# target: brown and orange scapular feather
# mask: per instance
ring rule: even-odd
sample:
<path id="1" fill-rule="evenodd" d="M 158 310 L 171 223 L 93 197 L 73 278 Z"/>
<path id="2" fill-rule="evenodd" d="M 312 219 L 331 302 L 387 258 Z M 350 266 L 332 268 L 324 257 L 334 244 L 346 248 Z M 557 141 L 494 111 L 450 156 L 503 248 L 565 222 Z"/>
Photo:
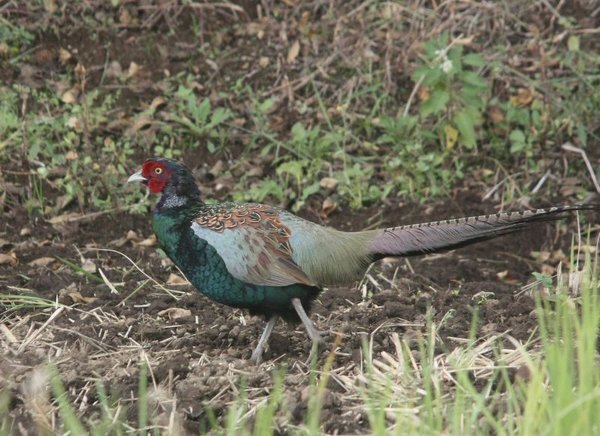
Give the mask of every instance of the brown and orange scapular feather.
<path id="1" fill-rule="evenodd" d="M 270 206 L 250 203 L 246 204 L 224 203 L 214 207 L 210 206 L 193 220 L 192 225 L 196 233 L 212 242 L 219 253 L 232 270 L 232 274 L 238 278 L 254 284 L 269 285 L 283 285 L 295 282 L 310 285 L 314 284 L 293 258 L 293 250 L 290 239 L 292 234 L 291 228 L 281 222 L 279 210 Z M 231 252 L 231 246 L 238 249 Z M 238 263 L 233 264 L 230 259 Z"/>

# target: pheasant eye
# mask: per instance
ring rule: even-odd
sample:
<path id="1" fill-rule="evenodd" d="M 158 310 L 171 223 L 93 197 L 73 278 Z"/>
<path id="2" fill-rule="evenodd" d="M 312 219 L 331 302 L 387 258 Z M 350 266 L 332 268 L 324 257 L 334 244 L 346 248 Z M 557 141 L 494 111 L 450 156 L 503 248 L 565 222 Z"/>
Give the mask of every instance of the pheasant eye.
<path id="1" fill-rule="evenodd" d="M 158 167 L 157 166 L 154 170 L 155 174 L 158 175 L 162 174 L 163 170 L 162 168 Z"/>

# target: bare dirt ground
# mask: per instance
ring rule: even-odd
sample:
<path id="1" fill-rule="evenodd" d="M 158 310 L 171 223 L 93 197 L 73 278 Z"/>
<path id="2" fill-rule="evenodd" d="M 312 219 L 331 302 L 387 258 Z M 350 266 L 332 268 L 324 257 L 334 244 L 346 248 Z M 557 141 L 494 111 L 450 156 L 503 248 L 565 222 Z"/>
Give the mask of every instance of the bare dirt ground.
<path id="1" fill-rule="evenodd" d="M 243 383 L 250 388 L 250 400 L 264 396 L 273 387 L 273 373 L 281 364 L 289 369 L 285 379 L 286 398 L 293 412 L 291 424 L 302 422 L 307 405 L 306 385 L 310 342 L 301 326 L 291 329 L 282 323 L 278 324 L 265 355 L 265 362 L 257 368 L 247 361 L 264 325 L 263 320 L 246 316 L 241 311 L 215 304 L 187 285 L 165 285 L 180 292 L 178 301 L 152 284 L 120 254 L 94 251 L 94 247 L 120 250 L 160 283 L 179 283 L 169 276 L 179 272 L 159 258 L 153 244 L 148 217 L 122 214 L 109 214 L 53 225 L 17 212 L 7 215 L 0 228 L 3 249 L 16 253 L 18 264 L 0 266 L 1 287 L 19 290 L 67 305 L 48 323 L 46 315 L 56 312 L 57 308 L 17 310 L 11 314 L 14 343 L 6 342 L 0 372 L 12 384 L 12 414 L 25 429 L 32 425 L 24 389 L 36 368 L 46 364 L 49 352 L 56 355 L 57 366 L 69 391 L 73 392 L 75 404 L 93 410 L 94 398 L 85 396 L 99 378 L 105 383 L 108 393 L 116 398 L 135 398 L 138 384 L 138 360 L 142 349 L 151 365 L 151 383 L 157 387 L 157 413 L 169 409 L 163 404 L 176 396 L 180 424 L 191 432 L 208 427 L 207 409 L 219 417 L 234 400 Z M 524 234 L 507 237 L 446 254 L 381 263 L 371 270 L 361 289 L 327 289 L 317 301 L 312 316 L 320 330 L 328 332 L 327 340 L 318 357 L 319 368 L 330 352 L 335 335 L 341 336 L 334 363 L 338 377 L 331 380 L 322 417 L 325 430 L 351 434 L 368 431 L 368 423 L 363 410 L 356 408 L 359 400 L 348 396 L 344 377 L 362 364 L 362 344 L 366 340 L 376 356 L 393 348 L 390 337 L 394 333 L 411 340 L 417 354 L 419 337 L 426 332 L 427 312 L 437 327 L 439 351 L 448 351 L 468 337 L 474 312 L 478 313 L 477 337 L 504 332 L 525 343 L 535 332 L 535 303 L 528 293 L 520 293 L 520 284 L 531 281 L 530 272 L 543 270 L 545 266 L 530 255 L 535 250 L 568 252 L 570 237 L 564 224 L 542 226 Z M 480 203 L 476 192 L 458 194 L 456 201 L 437 203 L 426 208 L 413 206 L 372 208 L 358 212 L 336 212 L 326 224 L 355 231 L 374 219 L 384 225 L 493 211 L 493 205 Z M 82 264 L 83 257 L 100 268 L 120 292 L 112 293 L 109 287 L 79 276 L 56 257 Z M 27 346 L 20 345 L 31 338 Z"/>

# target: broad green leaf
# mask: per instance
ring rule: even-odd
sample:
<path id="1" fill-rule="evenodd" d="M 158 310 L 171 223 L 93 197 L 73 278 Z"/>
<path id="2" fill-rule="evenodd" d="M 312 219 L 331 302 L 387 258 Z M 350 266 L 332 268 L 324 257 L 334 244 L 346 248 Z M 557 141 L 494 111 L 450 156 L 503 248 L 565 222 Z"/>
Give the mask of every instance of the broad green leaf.
<path id="1" fill-rule="evenodd" d="M 476 67 L 482 67 L 486 65 L 486 62 L 479 54 L 475 53 L 470 53 L 466 55 L 465 55 L 462 60 L 464 64 Z"/>
<path id="2" fill-rule="evenodd" d="M 469 71 L 464 71 L 458 75 L 458 78 L 466 84 L 479 88 L 484 89 L 488 88 L 488 82 L 483 78 L 477 74 L 473 72 Z"/>
<path id="3" fill-rule="evenodd" d="M 568 39 L 567 44 L 569 51 L 573 51 L 574 52 L 579 51 L 580 45 L 580 40 L 578 36 L 576 35 L 570 35 Z"/>
<path id="4" fill-rule="evenodd" d="M 278 175 L 286 174 L 290 174 L 297 179 L 301 179 L 303 175 L 304 169 L 307 164 L 307 160 L 301 160 L 297 161 L 292 161 L 286 162 L 282 164 L 275 170 Z"/>
<path id="5" fill-rule="evenodd" d="M 483 109 L 487 104 L 487 99 L 480 88 L 475 87 L 471 86 L 466 86 L 462 88 L 459 94 L 461 100 L 465 107 L 470 107 L 475 108 L 479 110 Z"/>
<path id="6" fill-rule="evenodd" d="M 222 108 L 217 108 L 212 115 L 210 124 L 212 127 L 216 126 L 220 124 L 231 117 L 231 112 L 226 109 Z"/>
<path id="7" fill-rule="evenodd" d="M 439 83 L 444 79 L 445 74 L 441 68 L 437 67 L 436 68 L 430 69 L 427 74 L 426 74 L 422 83 L 425 86 L 433 87 Z"/>
<path id="8" fill-rule="evenodd" d="M 316 193 L 320 191 L 320 185 L 319 181 L 305 187 L 302 192 L 301 199 L 305 200 L 306 199 L 311 195 Z"/>
<path id="9" fill-rule="evenodd" d="M 297 142 L 303 142 L 307 135 L 306 130 L 302 124 L 303 123 L 297 122 L 292 126 L 291 131 L 292 137 L 292 141 Z"/>
<path id="10" fill-rule="evenodd" d="M 201 125 L 205 124 L 208 118 L 211 108 L 210 100 L 207 98 L 204 99 L 200 105 L 195 105 L 195 96 L 193 105 L 189 100 L 188 102 L 190 111 L 194 117 L 196 123 Z"/>
<path id="11" fill-rule="evenodd" d="M 587 145 L 587 132 L 584 124 L 582 123 L 578 123 L 577 126 L 577 133 L 580 144 L 584 147 L 588 146 Z"/>
<path id="12" fill-rule="evenodd" d="M 480 111 L 475 107 L 470 106 L 466 106 L 463 110 L 469 115 L 472 120 L 474 126 L 478 126 L 479 125 L 483 122 L 483 118 Z"/>
<path id="13" fill-rule="evenodd" d="M 514 153 L 522 151 L 525 147 L 526 143 L 526 139 L 525 135 L 523 131 L 519 129 L 516 129 L 511 132 L 509 136 L 509 140 L 511 144 L 510 151 Z"/>
<path id="14" fill-rule="evenodd" d="M 273 107 L 274 103 L 273 99 L 270 99 L 270 98 L 262 102 L 258 107 L 258 111 L 262 113 L 266 113 Z"/>
<path id="15" fill-rule="evenodd" d="M 182 85 L 180 85 L 177 90 L 175 95 L 179 98 L 184 99 L 182 100 L 187 100 L 188 96 L 193 93 L 192 92 L 191 90 Z"/>
<path id="16" fill-rule="evenodd" d="M 457 128 L 460 134 L 460 141 L 468 148 L 474 148 L 476 145 L 476 140 L 475 125 L 477 120 L 467 111 L 463 110 L 456 113 L 453 119 L 453 121 Z"/>
<path id="17" fill-rule="evenodd" d="M 553 288 L 553 282 L 552 277 L 542 273 L 537 272 L 533 272 L 532 274 L 535 278 L 537 280 L 541 282 L 545 287 L 550 289 Z"/>
<path id="18" fill-rule="evenodd" d="M 430 73 L 432 69 L 430 67 L 426 66 L 419 66 L 413 73 L 411 77 L 412 80 L 416 83 L 417 83 L 422 79 L 420 78 L 424 78 Z"/>
<path id="19" fill-rule="evenodd" d="M 425 117 L 433 113 L 439 112 L 445 109 L 450 97 L 447 91 L 438 89 L 433 91 L 428 99 L 422 102 L 420 110 L 422 116 Z"/>
<path id="20" fill-rule="evenodd" d="M 448 59 L 450 59 L 457 68 L 460 66 L 462 60 L 462 56 L 463 46 L 459 45 L 455 45 L 453 48 L 448 51 Z"/>

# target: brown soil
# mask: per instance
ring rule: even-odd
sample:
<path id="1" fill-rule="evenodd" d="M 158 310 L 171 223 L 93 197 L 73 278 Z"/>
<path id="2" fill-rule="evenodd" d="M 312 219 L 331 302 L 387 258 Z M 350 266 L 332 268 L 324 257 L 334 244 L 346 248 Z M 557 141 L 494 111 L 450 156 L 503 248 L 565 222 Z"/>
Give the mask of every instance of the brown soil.
<path id="1" fill-rule="evenodd" d="M 292 329 L 279 322 L 265 354 L 265 362 L 257 368 L 247 361 L 264 326 L 263 319 L 249 317 L 242 312 L 212 302 L 189 286 L 169 286 L 185 292 L 179 302 L 149 283 L 133 296 L 129 296 L 146 279 L 118 254 L 92 250 L 96 247 L 118 249 L 136 261 L 141 268 L 163 284 L 176 269 L 162 262 L 154 246 L 146 247 L 138 242 L 150 236 L 149 217 L 120 214 L 99 216 L 71 224 L 53 225 L 15 210 L 7 215 L 0 228 L 4 253 L 16 253 L 17 265 L 0 265 L 0 287 L 11 293 L 35 295 L 66 304 L 69 308 L 45 327 L 42 334 L 21 350 L 18 345 L 44 323 L 53 310 L 22 309 L 3 315 L 17 341 L 3 353 L 0 375 L 7 379 L 14 395 L 12 414 L 24 425 L 30 424 L 23 388 L 35 368 L 46 363 L 49 357 L 56 363 L 68 390 L 74 394 L 85 390 L 91 396 L 86 407 L 95 408 L 93 382 L 100 379 L 114 398 L 134 398 L 138 388 L 137 361 L 142 352 L 151 364 L 152 382 L 177 398 L 177 408 L 184 427 L 190 431 L 209 427 L 207 409 L 220 418 L 242 385 L 247 387 L 250 400 L 265 395 L 272 388 L 274 371 L 283 365 L 289 369 L 284 382 L 293 423 L 302 422 L 306 408 L 307 361 L 311 344 L 301 326 Z M 418 348 L 418 339 L 426 330 L 428 312 L 439 329 L 439 351 L 448 351 L 469 334 L 473 313 L 478 312 L 477 337 L 502 331 L 525 343 L 535 331 L 534 301 L 527 295 L 518 296 L 519 284 L 529 281 L 531 272 L 543 268 L 530 257 L 531 250 L 566 248 L 570 237 L 555 238 L 553 225 L 537 227 L 528 233 L 502 238 L 446 254 L 401 260 L 383 261 L 368 273 L 372 279 L 366 282 L 367 299 L 355 288 L 329 289 L 316 302 L 312 318 L 320 329 L 326 332 L 327 343 L 318 356 L 318 367 L 322 366 L 336 334 L 341 336 L 333 368 L 349 368 L 361 364 L 362 340 L 372 341 L 374 356 L 391 349 L 390 335 L 395 332 Z M 455 202 L 438 203 L 429 208 L 390 205 L 356 212 L 337 211 L 326 224 L 345 229 L 361 229 L 372 216 L 383 221 L 383 225 L 494 211 L 492 205 L 483 205 L 474 193 L 462 193 Z M 369 430 L 364 411 L 353 409 L 341 386 L 332 383 L 323 412 L 324 430 L 355 434 Z M 95 262 L 120 292 L 114 295 L 107 285 L 89 281 L 58 260 L 41 267 L 29 263 L 46 256 L 66 259 L 80 265 L 82 256 Z M 162 311 L 171 308 L 189 309 L 189 315 L 171 320 Z M 86 302 L 67 295 L 76 291 L 83 297 L 94 297 L 96 301 Z M 139 237 L 126 242 L 127 231 L 134 230 Z M 31 229 L 31 234 L 19 236 L 24 229 Z M 74 396 L 76 405 L 83 400 Z"/>

